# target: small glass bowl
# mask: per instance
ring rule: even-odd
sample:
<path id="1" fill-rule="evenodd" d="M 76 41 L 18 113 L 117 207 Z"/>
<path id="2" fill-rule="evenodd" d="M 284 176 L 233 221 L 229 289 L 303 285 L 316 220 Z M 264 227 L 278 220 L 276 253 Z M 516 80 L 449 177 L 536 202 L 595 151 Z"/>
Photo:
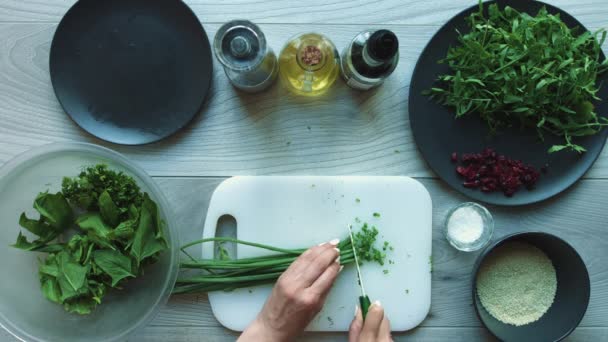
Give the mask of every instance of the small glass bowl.
<path id="1" fill-rule="evenodd" d="M 455 248 L 460 251 L 469 252 L 476 251 L 486 246 L 490 242 L 494 229 L 494 221 L 492 216 L 488 210 L 483 206 L 477 203 L 471 202 L 465 202 L 451 209 L 447 215 L 444 224 L 444 233 L 449 243 Z M 448 223 L 452 215 L 458 210 L 462 208 L 468 208 L 466 207 L 472 208 L 480 214 L 483 222 L 482 232 L 479 238 L 471 242 L 464 242 L 453 239 L 448 232 Z"/>

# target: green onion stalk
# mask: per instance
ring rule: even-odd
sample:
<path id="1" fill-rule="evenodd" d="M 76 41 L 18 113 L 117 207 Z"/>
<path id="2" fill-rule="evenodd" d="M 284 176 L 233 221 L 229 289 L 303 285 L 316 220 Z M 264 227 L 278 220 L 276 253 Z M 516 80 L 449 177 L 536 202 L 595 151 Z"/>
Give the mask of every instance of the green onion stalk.
<path id="1" fill-rule="evenodd" d="M 306 249 L 286 249 L 268 245 L 224 237 L 214 237 L 195 241 L 183 246 L 181 250 L 191 260 L 182 262 L 180 266 L 181 271 L 196 271 L 194 275 L 179 276 L 173 294 L 179 294 L 196 292 L 201 293 L 216 291 L 228 291 L 265 284 L 274 283 L 279 277 Z M 196 259 L 189 255 L 185 250 L 190 247 L 206 243 L 233 243 L 255 247 L 279 253 L 265 256 L 236 259 Z M 347 265 L 355 262 L 352 244 L 350 239 L 345 239 L 336 246 L 340 249 L 340 265 Z M 365 247 L 370 248 L 372 244 L 366 243 Z"/>

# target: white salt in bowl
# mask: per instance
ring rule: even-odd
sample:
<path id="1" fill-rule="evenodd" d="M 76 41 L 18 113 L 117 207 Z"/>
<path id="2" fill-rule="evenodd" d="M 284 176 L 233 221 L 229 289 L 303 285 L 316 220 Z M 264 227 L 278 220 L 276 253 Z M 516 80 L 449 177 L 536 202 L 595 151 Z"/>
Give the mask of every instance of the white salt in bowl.
<path id="1" fill-rule="evenodd" d="M 491 240 L 494 230 L 494 221 L 492 216 L 488 210 L 483 206 L 477 203 L 471 202 L 465 202 L 453 208 L 448 212 L 444 225 L 444 233 L 448 242 L 455 248 L 461 251 L 467 252 L 471 252 L 479 250 L 487 245 Z M 480 225 L 480 232 L 471 232 L 468 233 L 460 230 L 460 235 L 450 231 L 450 221 L 453 217 L 457 220 L 463 221 L 467 217 L 459 214 L 464 210 L 469 210 L 479 215 L 479 222 L 476 222 L 476 226 Z M 460 236 L 464 237 L 461 239 L 457 238 Z M 475 234 L 471 237 L 471 233 Z"/>

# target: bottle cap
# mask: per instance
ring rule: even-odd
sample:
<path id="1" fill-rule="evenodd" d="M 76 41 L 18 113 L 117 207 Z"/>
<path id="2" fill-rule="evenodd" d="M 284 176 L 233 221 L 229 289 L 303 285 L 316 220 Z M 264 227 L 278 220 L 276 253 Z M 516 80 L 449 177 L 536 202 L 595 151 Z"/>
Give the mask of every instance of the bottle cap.
<path id="1" fill-rule="evenodd" d="M 248 71 L 256 68 L 263 60 L 266 55 L 267 51 L 266 39 L 259 27 L 251 22 L 246 20 L 233 20 L 221 26 L 215 36 L 214 41 L 214 45 L 215 55 L 223 66 L 234 71 Z"/>
<path id="2" fill-rule="evenodd" d="M 395 56 L 398 51 L 399 45 L 397 36 L 393 32 L 389 30 L 382 29 L 374 32 L 370 37 L 367 43 L 367 47 L 369 56 L 379 61 L 385 61 L 389 60 Z"/>

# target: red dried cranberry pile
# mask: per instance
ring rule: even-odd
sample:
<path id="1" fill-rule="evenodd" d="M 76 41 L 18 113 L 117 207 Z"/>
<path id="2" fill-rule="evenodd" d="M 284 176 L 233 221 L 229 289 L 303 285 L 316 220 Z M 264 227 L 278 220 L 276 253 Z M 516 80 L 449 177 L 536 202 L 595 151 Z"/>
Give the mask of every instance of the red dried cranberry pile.
<path id="1" fill-rule="evenodd" d="M 503 155 L 498 155 L 493 149 L 487 148 L 480 153 L 468 153 L 462 154 L 461 159 L 462 165 L 456 167 L 457 173 L 464 178 L 464 186 L 468 188 L 478 188 L 482 191 L 487 192 L 502 191 L 505 195 L 510 197 L 524 185 L 528 190 L 532 189 L 539 178 L 540 174 L 534 167 L 524 164 L 519 160 L 510 159 Z M 458 154 L 453 152 L 450 159 L 454 162 L 458 162 Z"/>

